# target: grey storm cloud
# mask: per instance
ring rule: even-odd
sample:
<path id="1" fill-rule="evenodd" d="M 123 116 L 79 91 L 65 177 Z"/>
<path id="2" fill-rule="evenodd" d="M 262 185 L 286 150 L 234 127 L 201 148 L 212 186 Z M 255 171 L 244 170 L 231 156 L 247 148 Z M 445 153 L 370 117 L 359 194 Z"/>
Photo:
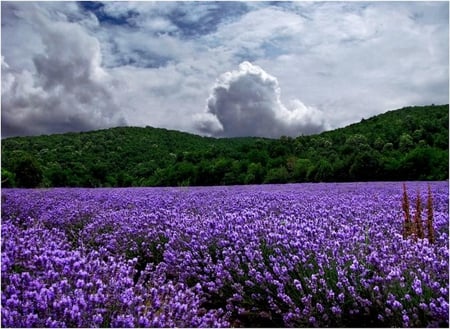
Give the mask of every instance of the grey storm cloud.
<path id="1" fill-rule="evenodd" d="M 197 128 L 203 132 L 214 136 L 233 137 L 253 136 L 277 138 L 283 135 L 292 136 L 298 136 L 302 134 L 313 134 L 324 130 L 327 126 L 325 118 L 322 112 L 315 108 L 307 106 L 297 99 L 293 100 L 286 106 L 281 101 L 281 93 L 278 80 L 266 72 L 260 67 L 246 61 L 239 64 L 239 69 L 222 74 L 215 84 L 207 101 L 206 112 L 198 116 Z"/>
<path id="2" fill-rule="evenodd" d="M 32 57 L 33 68 L 11 68 L 2 55 L 2 136 L 31 135 L 72 131 L 83 131 L 106 127 L 113 125 L 123 125 L 127 122 L 118 115 L 119 109 L 115 103 L 112 93 L 114 82 L 101 67 L 101 59 L 100 46 L 97 40 L 85 33 L 81 26 L 66 21 L 52 22 L 51 18 L 38 10 L 34 11 L 24 7 L 18 7 L 17 11 L 23 10 L 22 14 L 31 26 L 38 30 L 41 37 L 42 51 Z"/>

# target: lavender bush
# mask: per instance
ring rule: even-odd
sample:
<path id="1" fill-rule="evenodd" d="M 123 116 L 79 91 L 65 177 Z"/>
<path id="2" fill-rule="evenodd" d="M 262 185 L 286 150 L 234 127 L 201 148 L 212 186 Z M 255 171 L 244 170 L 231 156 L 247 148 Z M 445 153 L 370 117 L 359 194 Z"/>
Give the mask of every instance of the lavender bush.
<path id="1" fill-rule="evenodd" d="M 398 183 L 308 184 L 194 188 L 62 189 L 36 190 L 2 189 L 2 278 L 2 327 L 214 327 L 244 326 L 259 327 L 393 326 L 412 327 L 448 327 L 449 309 L 448 232 L 449 218 L 447 182 L 432 182 L 430 187 L 433 198 L 434 240 L 403 238 L 402 186 Z M 427 183 L 407 183 L 409 191 L 420 191 L 426 201 Z"/>

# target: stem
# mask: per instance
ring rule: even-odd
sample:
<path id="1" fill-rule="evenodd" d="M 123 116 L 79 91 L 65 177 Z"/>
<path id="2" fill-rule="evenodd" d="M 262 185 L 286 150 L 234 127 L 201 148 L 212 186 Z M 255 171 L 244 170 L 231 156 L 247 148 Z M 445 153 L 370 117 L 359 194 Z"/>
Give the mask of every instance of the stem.
<path id="1" fill-rule="evenodd" d="M 414 219 L 416 226 L 416 238 L 423 239 L 424 237 L 424 233 L 423 226 L 421 218 L 421 212 L 422 208 L 419 190 L 417 191 L 416 206 L 416 210 L 415 214 Z"/>
<path id="2" fill-rule="evenodd" d="M 409 207 L 409 202 L 405 183 L 403 183 L 403 189 L 402 208 L 404 213 L 405 219 L 405 221 L 403 227 L 403 237 L 406 238 L 412 233 L 411 230 L 411 223 Z"/>
<path id="3" fill-rule="evenodd" d="M 427 223 L 428 239 L 430 243 L 434 243 L 435 239 L 434 238 L 433 217 L 433 205 L 430 184 L 428 184 L 428 189 L 427 208 Z"/>

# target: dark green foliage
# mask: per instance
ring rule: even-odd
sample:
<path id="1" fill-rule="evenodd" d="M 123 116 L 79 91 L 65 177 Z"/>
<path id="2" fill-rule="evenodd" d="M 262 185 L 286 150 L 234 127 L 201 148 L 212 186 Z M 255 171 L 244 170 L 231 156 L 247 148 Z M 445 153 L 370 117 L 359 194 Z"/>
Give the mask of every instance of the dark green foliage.
<path id="1" fill-rule="evenodd" d="M 7 138 L 2 141 L 2 187 L 69 186 L 98 187 L 103 186 L 169 186 L 246 184 L 303 182 L 393 180 L 448 180 L 448 105 L 433 106 L 410 107 L 385 113 L 346 127 L 311 136 L 285 137 L 278 139 L 254 138 L 209 138 L 165 129 L 124 127 L 81 133 L 73 133 L 45 136 Z"/>
<path id="2" fill-rule="evenodd" d="M 49 185 L 56 187 L 61 187 L 68 186 L 69 182 L 69 176 L 68 172 L 61 167 L 58 163 L 54 163 L 56 164 L 50 165 L 49 164 L 46 177 L 49 181 Z"/>
<path id="3" fill-rule="evenodd" d="M 287 181 L 288 177 L 288 173 L 285 167 L 284 166 L 276 168 L 273 168 L 268 171 L 264 182 L 267 183 L 282 183 Z"/>
<path id="4" fill-rule="evenodd" d="M 356 179 L 356 178 L 361 181 L 365 181 L 376 180 L 383 176 L 381 165 L 381 157 L 377 150 L 373 150 L 371 151 L 363 151 L 355 156 L 352 162 L 349 172 L 351 178 Z"/>
<path id="5" fill-rule="evenodd" d="M 15 186 L 15 181 L 14 174 L 13 174 L 9 171 L 3 168 L 1 168 L 1 186 L 5 188 L 10 188 Z"/>
<path id="6" fill-rule="evenodd" d="M 41 183 L 42 179 L 42 171 L 40 166 L 36 159 L 32 156 L 28 154 L 22 154 L 13 162 L 12 166 L 16 179 L 16 183 L 17 187 L 32 188 L 37 187 Z"/>
<path id="7" fill-rule="evenodd" d="M 320 182 L 325 182 L 334 180 L 333 177 L 334 176 L 333 172 L 333 168 L 329 162 L 325 159 L 320 159 L 316 166 L 313 168 L 308 177 L 313 179 L 313 181 Z"/>
<path id="8" fill-rule="evenodd" d="M 448 170 L 448 152 L 439 152 L 434 148 L 427 146 L 423 147 L 419 146 L 412 150 L 412 151 L 405 155 L 400 164 L 401 171 L 405 180 L 419 179 L 420 180 L 444 180 L 448 178 L 448 175 L 443 175 L 447 167 Z"/>

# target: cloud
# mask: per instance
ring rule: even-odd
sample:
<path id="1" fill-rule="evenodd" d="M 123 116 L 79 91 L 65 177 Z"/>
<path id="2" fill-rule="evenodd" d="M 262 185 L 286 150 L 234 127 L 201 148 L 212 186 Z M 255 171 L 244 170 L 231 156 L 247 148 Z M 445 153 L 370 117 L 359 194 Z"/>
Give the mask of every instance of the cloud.
<path id="1" fill-rule="evenodd" d="M 23 17 L 40 38 L 39 53 L 32 54 L 32 66 L 24 68 L 10 65 L 2 56 L 2 136 L 27 135 L 73 131 L 82 131 L 126 124 L 114 99 L 113 91 L 118 83 L 104 71 L 101 65 L 101 57 L 100 46 L 97 39 L 88 35 L 82 26 L 66 21 L 63 16 L 56 22 L 51 19 L 48 12 L 44 12 L 37 7 L 29 9 L 29 3 L 24 8 L 22 4 L 15 7 L 15 11 Z"/>
<path id="2" fill-rule="evenodd" d="M 287 108 L 280 100 L 280 88 L 277 79 L 266 72 L 260 67 L 246 61 L 239 64 L 239 70 L 232 71 L 224 73 L 217 81 L 207 102 L 207 111 L 197 117 L 199 130 L 212 135 L 230 137 L 255 136 L 277 138 L 283 135 L 293 136 L 316 133 L 325 129 L 326 125 L 323 113 L 316 109 L 308 107 L 298 100 L 292 100 Z"/>
<path id="3" fill-rule="evenodd" d="M 386 111 L 412 105 L 441 104 L 448 103 L 449 74 L 448 67 L 448 3 L 356 3 L 294 2 L 289 10 L 297 14 L 305 21 L 302 31 L 291 42 L 283 43 L 285 52 L 276 58 L 261 57 L 254 62 L 263 67 L 270 67 L 271 73 L 276 76 L 283 87 L 283 95 L 288 98 L 297 97 L 307 104 L 317 107 L 325 113 L 331 128 L 337 128 Z"/>
<path id="4" fill-rule="evenodd" d="M 239 19 L 224 22 L 216 32 L 205 36 L 204 40 L 209 44 L 219 48 L 220 51 L 229 53 L 234 57 L 240 60 L 256 60 L 262 58 L 269 58 L 273 59 L 277 56 L 288 52 L 291 43 L 298 43 L 304 29 L 305 21 L 302 17 L 292 12 L 289 12 L 276 7 L 264 7 L 260 8 L 257 4 L 253 10 L 248 12 Z"/>
<path id="5" fill-rule="evenodd" d="M 248 135 L 256 133 L 263 136 L 294 135 L 339 127 L 385 111 L 409 105 L 440 104 L 448 102 L 448 2 L 371 3 L 339 2 L 233 2 L 161 2 L 36 2 L 32 3 L 2 2 L 2 136 L 23 135 L 95 129 L 120 125 L 153 126 L 215 136 Z M 249 124 L 250 119 L 238 120 L 237 104 L 245 104 L 245 116 L 258 119 L 256 126 Z M 252 69 L 237 69 L 239 64 L 246 61 L 252 63 Z M 209 95 L 212 103 L 204 109 Z M 230 72 L 219 80 L 213 83 L 224 72 Z"/>
<path id="6" fill-rule="evenodd" d="M 217 30 L 223 23 L 237 20 L 247 9 L 247 5 L 243 3 L 228 3 L 224 6 L 223 4 L 211 2 L 199 2 L 194 5 L 189 2 L 105 2 L 92 9 L 93 5 L 82 3 L 82 7 L 88 13 L 95 13 L 101 25 L 95 32 L 102 44 L 104 51 L 104 62 L 107 67 L 115 67 L 129 65 L 145 68 L 157 68 L 169 65 L 173 62 L 177 63 L 193 57 L 203 57 L 201 53 L 206 51 L 205 42 L 202 38 Z"/>

